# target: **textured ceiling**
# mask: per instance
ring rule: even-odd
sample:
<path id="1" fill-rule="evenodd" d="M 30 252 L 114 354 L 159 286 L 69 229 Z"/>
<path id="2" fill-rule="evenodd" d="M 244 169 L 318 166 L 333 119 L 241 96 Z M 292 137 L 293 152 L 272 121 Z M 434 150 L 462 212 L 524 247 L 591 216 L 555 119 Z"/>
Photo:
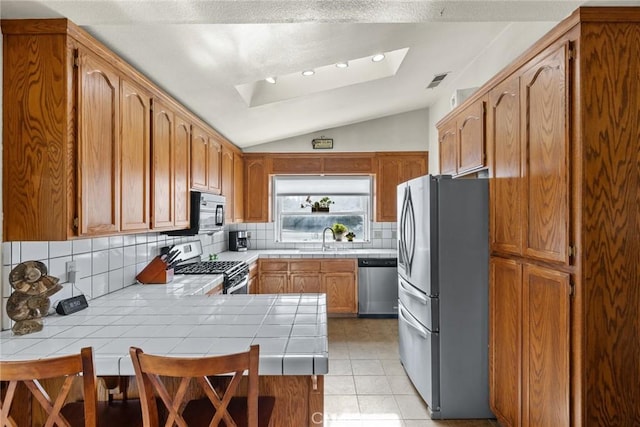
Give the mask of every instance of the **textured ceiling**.
<path id="1" fill-rule="evenodd" d="M 144 73 L 236 144 L 243 147 L 427 107 L 440 97 L 447 96 L 452 92 L 456 74 L 460 72 L 513 22 L 560 21 L 584 1 L 456 1 L 365 1 L 331 0 L 304 1 L 292 0 L 269 1 L 117 0 L 96 1 L 92 0 L 30 1 L 2 0 L 0 11 L 2 18 L 33 18 L 66 17 L 84 28 Z M 319 91 L 307 90 L 282 100 L 249 107 L 235 87 L 254 83 L 266 77 L 289 74 L 345 60 L 408 47 L 410 49 L 394 76 L 355 84 L 333 85 L 333 89 Z M 424 89 L 436 73 L 452 72 L 440 87 L 432 90 Z M 539 31 L 541 27 L 532 25 L 530 31 Z M 527 24 L 519 24 L 527 32 Z"/>

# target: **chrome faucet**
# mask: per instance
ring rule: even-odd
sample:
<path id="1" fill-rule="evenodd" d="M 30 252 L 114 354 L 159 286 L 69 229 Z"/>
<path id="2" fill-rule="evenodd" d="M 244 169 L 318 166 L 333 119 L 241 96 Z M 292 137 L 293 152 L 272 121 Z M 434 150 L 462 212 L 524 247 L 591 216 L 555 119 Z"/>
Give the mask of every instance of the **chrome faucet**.
<path id="1" fill-rule="evenodd" d="M 325 227 L 322 233 L 322 250 L 323 252 L 327 250 L 329 248 L 326 246 L 325 239 L 326 231 L 328 230 L 332 232 L 333 239 L 335 240 L 335 233 L 331 227 Z"/>

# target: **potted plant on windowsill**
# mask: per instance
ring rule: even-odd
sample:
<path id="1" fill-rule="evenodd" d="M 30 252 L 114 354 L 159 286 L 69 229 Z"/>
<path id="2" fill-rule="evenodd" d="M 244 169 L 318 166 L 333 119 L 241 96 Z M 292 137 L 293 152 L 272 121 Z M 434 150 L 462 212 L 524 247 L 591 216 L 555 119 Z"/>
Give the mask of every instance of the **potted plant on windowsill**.
<path id="1" fill-rule="evenodd" d="M 329 197 L 325 196 L 317 201 L 313 201 L 310 196 L 307 196 L 305 202 L 301 204 L 301 208 L 310 207 L 312 212 L 329 212 L 330 210 L 329 206 L 334 203 Z"/>
<path id="2" fill-rule="evenodd" d="M 345 236 L 345 237 L 349 242 L 353 242 L 353 240 L 356 236 L 354 232 L 349 231 Z"/>
<path id="3" fill-rule="evenodd" d="M 347 232 L 347 230 L 348 230 L 346 226 L 340 223 L 334 223 L 332 227 L 333 233 L 334 231 L 335 241 L 342 241 L 342 239 Z"/>

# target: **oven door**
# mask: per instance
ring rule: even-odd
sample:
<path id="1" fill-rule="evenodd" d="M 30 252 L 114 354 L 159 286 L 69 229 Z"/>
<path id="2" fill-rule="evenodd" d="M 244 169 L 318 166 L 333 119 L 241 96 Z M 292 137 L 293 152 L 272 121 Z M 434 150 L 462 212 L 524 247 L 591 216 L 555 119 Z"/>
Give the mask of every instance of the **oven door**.
<path id="1" fill-rule="evenodd" d="M 249 280 L 248 276 L 245 276 L 243 280 L 236 284 L 224 290 L 225 295 L 226 294 L 247 294 L 248 292 L 248 284 Z"/>

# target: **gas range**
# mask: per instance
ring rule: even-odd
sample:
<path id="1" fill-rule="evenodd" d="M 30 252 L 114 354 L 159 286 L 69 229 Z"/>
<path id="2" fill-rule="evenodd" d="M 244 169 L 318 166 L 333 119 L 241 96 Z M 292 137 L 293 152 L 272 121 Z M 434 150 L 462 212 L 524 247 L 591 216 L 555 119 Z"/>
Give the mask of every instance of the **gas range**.
<path id="1" fill-rule="evenodd" d="M 174 274 L 226 274 L 230 275 L 234 274 L 237 270 L 242 269 L 243 265 L 246 266 L 246 263 L 239 261 L 200 261 L 191 263 L 178 265 L 174 269 Z"/>
<path id="2" fill-rule="evenodd" d="M 179 275 L 187 275 L 220 274 L 224 275 L 224 283 L 223 293 L 227 294 L 240 293 L 247 293 L 248 276 L 249 268 L 245 262 L 241 261 L 199 261 L 202 254 L 202 249 L 199 241 L 196 241 L 187 243 L 175 245 L 173 249 L 180 250 L 180 255 L 175 259 L 179 260 L 174 267 L 174 274 Z"/>

